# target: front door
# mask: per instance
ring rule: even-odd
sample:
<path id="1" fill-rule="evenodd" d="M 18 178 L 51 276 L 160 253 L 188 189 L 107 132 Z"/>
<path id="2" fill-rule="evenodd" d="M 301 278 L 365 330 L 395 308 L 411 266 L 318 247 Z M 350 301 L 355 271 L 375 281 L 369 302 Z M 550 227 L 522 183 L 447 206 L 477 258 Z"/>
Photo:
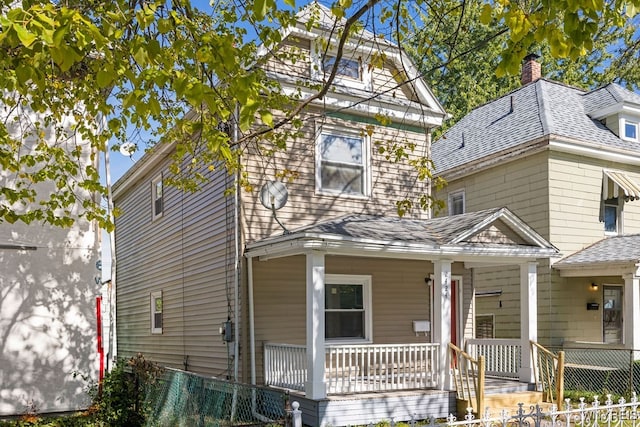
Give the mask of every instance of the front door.
<path id="1" fill-rule="evenodd" d="M 603 342 L 613 344 L 622 344 L 623 328 L 622 306 L 623 302 L 622 287 L 618 286 L 603 286 Z"/>

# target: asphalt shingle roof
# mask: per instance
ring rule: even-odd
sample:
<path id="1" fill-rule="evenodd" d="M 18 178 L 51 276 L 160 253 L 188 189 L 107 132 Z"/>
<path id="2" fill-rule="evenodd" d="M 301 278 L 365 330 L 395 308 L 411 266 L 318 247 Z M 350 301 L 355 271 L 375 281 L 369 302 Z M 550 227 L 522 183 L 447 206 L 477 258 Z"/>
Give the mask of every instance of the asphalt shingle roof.
<path id="1" fill-rule="evenodd" d="M 598 120 L 592 119 L 588 114 L 600 109 L 617 104 L 623 101 L 640 104 L 640 97 L 616 84 L 610 84 L 602 88 L 588 92 L 556 82 L 544 79 L 540 79 L 473 110 L 446 132 L 432 147 L 432 158 L 438 173 L 499 153 L 506 153 L 529 142 L 552 135 L 576 139 L 588 144 L 639 152 L 640 148 L 637 143 L 622 140 Z"/>
<path id="2" fill-rule="evenodd" d="M 347 237 L 391 241 L 415 242 L 440 245 L 448 243 L 463 232 L 475 226 L 488 217 L 499 211 L 500 207 L 486 210 L 446 217 L 436 218 L 425 220 L 417 220 L 395 217 L 389 217 L 370 215 L 347 215 L 328 221 L 308 226 L 292 231 L 292 233 L 326 233 L 340 235 Z"/>
<path id="3" fill-rule="evenodd" d="M 640 261 L 640 234 L 616 236 L 603 239 L 555 263 L 553 267 L 565 267 L 578 266 L 583 264 L 602 263 L 627 262 L 636 262 Z"/>

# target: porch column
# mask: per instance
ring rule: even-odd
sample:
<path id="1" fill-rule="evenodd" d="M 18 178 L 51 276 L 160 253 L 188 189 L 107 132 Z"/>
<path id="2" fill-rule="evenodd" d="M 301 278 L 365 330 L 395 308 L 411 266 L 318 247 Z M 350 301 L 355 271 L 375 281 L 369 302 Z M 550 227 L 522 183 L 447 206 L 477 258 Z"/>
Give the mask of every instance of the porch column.
<path id="1" fill-rule="evenodd" d="M 533 262 L 520 264 L 520 288 L 521 310 L 521 367 L 519 375 L 520 381 L 530 383 L 535 382 L 533 366 L 533 361 L 531 357 L 530 345 L 530 341 L 537 341 L 537 263 Z"/>
<path id="2" fill-rule="evenodd" d="M 625 282 L 624 289 L 624 310 L 623 314 L 624 328 L 624 340 L 625 348 L 632 350 L 636 350 L 640 349 L 640 278 L 637 270 L 634 274 L 627 274 L 623 276 Z"/>
<path id="3" fill-rule="evenodd" d="M 306 338 L 307 366 L 307 381 L 305 385 L 305 393 L 307 398 L 314 399 L 321 399 L 326 397 L 326 386 L 324 382 L 325 350 L 325 322 L 324 318 L 325 304 L 324 294 L 325 278 L 325 258 L 324 253 L 313 251 L 306 255 Z"/>
<path id="4" fill-rule="evenodd" d="M 433 332 L 433 342 L 439 344 L 438 388 L 441 390 L 447 390 L 451 389 L 451 374 L 450 369 L 448 345 L 451 341 L 451 269 L 452 261 L 448 260 L 439 260 L 434 262 L 434 312 L 433 319 L 434 323 Z"/>

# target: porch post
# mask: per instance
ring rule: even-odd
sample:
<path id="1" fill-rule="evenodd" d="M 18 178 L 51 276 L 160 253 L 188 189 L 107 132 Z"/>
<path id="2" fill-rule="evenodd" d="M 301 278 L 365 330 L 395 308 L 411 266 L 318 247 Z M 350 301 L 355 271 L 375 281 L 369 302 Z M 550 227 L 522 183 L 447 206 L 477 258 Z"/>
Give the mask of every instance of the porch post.
<path id="1" fill-rule="evenodd" d="M 439 260 L 434 262 L 434 316 L 433 341 L 439 345 L 438 389 L 443 390 L 449 390 L 451 387 L 451 376 L 449 360 L 447 356 L 449 352 L 448 345 L 451 341 L 451 267 L 452 261 L 448 260 Z"/>
<path id="2" fill-rule="evenodd" d="M 623 276 L 625 282 L 624 289 L 624 310 L 623 314 L 624 324 L 624 340 L 625 348 L 632 350 L 640 350 L 640 278 L 637 270 L 635 274 L 627 274 Z"/>
<path id="3" fill-rule="evenodd" d="M 305 393 L 307 398 L 314 399 L 321 399 L 326 397 L 326 386 L 324 382 L 325 350 L 325 322 L 324 318 L 325 304 L 324 296 L 325 276 L 325 256 L 322 252 L 312 251 L 306 255 L 306 338 L 307 366 L 307 381 L 305 385 Z"/>
<path id="4" fill-rule="evenodd" d="M 530 383 L 535 382 L 533 366 L 533 361 L 531 357 L 530 345 L 530 341 L 537 341 L 537 263 L 533 262 L 520 264 L 520 288 L 521 310 L 521 367 L 519 375 L 520 381 Z"/>

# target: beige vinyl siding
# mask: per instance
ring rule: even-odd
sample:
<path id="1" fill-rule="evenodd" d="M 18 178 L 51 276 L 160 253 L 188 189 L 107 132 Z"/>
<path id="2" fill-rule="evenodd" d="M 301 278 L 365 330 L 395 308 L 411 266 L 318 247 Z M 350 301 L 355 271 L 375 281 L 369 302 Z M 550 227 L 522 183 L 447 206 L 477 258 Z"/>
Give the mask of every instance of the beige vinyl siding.
<path id="1" fill-rule="evenodd" d="M 310 41 L 295 37 L 289 36 L 275 53 L 276 57 L 271 56 L 261 67 L 266 71 L 276 72 L 291 76 L 309 78 L 311 75 L 311 68 Z"/>
<path id="2" fill-rule="evenodd" d="M 436 194 L 437 198 L 446 202 L 446 194 L 461 190 L 465 190 L 465 208 L 467 213 L 495 207 L 507 207 L 536 231 L 544 237 L 548 237 L 548 198 L 547 191 L 548 175 L 547 160 L 548 152 L 541 152 L 513 161 L 500 163 L 494 167 L 483 170 L 462 179 L 449 181 L 447 186 L 441 191 Z M 446 207 L 438 216 L 446 215 Z"/>
<path id="3" fill-rule="evenodd" d="M 640 182 L 640 175 L 632 168 L 625 165 L 553 151 L 545 151 L 484 170 L 459 180 L 452 181 L 437 197 L 445 199 L 448 192 L 464 189 L 466 210 L 470 212 L 488 208 L 506 206 L 558 248 L 564 257 L 605 237 L 603 223 L 599 222 L 599 214 L 603 168 L 623 171 L 636 182 Z M 548 260 L 538 260 L 538 337 L 541 344 L 558 345 L 568 341 L 602 341 L 602 311 L 586 311 L 587 302 L 601 302 L 602 296 L 594 294 L 590 289 L 591 281 L 608 284 L 621 283 L 621 279 L 613 277 L 583 278 L 562 278 L 556 270 L 550 269 Z M 495 338 L 515 338 L 520 336 L 520 320 L 519 267 L 497 269 L 483 268 L 473 269 L 475 290 L 502 290 L 502 296 L 475 299 L 475 312 L 481 314 L 495 314 Z M 624 203 L 624 233 L 628 234 L 640 232 L 640 201 Z"/>
<path id="4" fill-rule="evenodd" d="M 397 99 L 416 101 L 418 101 L 412 88 L 412 84 L 407 82 L 406 74 L 397 69 L 394 64 L 393 64 L 386 60 L 383 67 L 374 67 L 372 71 L 373 91 L 377 93 L 382 93 L 388 96 L 391 96 Z M 399 82 L 405 83 L 400 86 Z"/>
<path id="5" fill-rule="evenodd" d="M 560 249 L 563 254 L 569 254 L 581 249 L 605 237 L 604 224 L 599 221 L 599 215 L 603 169 L 610 169 L 624 172 L 637 183 L 640 183 L 640 175 L 634 167 L 561 153 L 554 153 L 549 161 L 550 177 L 549 183 L 550 207 L 551 241 Z M 623 209 L 624 221 L 624 234 L 631 234 L 640 232 L 640 201 L 625 202 Z"/>
<path id="6" fill-rule="evenodd" d="M 229 263 L 234 261 L 228 259 L 229 224 L 225 220 L 227 206 L 233 200 L 223 197 L 224 190 L 229 183 L 226 172 L 211 173 L 211 180 L 200 192 L 186 193 L 165 184 L 163 217 L 151 221 L 151 180 L 162 170 L 167 171 L 167 161 L 144 178 L 127 193 L 120 196 L 116 203 L 123 213 L 117 219 L 117 282 L 119 357 L 129 357 L 141 351 L 148 358 L 164 365 L 192 370 L 205 374 L 225 376 L 228 365 L 227 348 L 219 335 L 219 327 L 228 317 L 228 297 L 234 293 L 227 288 L 233 284 L 227 279 Z M 150 334 L 150 319 L 149 298 L 151 292 L 161 290 L 163 294 L 163 331 L 161 335 Z"/>
<path id="7" fill-rule="evenodd" d="M 287 205 L 278 211 L 277 215 L 287 228 L 291 229 L 347 214 L 381 214 L 396 216 L 397 210 L 395 202 L 407 196 L 416 196 L 428 190 L 425 182 L 416 182 L 415 173 L 405 162 L 397 163 L 386 160 L 384 154 L 377 153 L 376 142 L 385 143 L 392 143 L 406 140 L 418 144 L 414 156 L 425 154 L 425 134 L 378 126 L 374 127 L 368 154 L 371 159 L 371 185 L 373 190 L 370 197 L 359 197 L 348 195 L 338 195 L 316 192 L 315 171 L 315 124 L 323 122 L 352 129 L 360 129 L 365 133 L 367 125 L 362 123 L 326 119 L 322 122 L 311 114 L 309 119 L 303 118 L 304 125 L 299 138 L 288 145 L 286 153 L 279 152 L 269 158 L 262 157 L 253 149 L 245 156 L 246 170 L 252 178 L 253 193 L 242 192 L 247 241 L 255 241 L 270 235 L 282 233 L 282 230 L 273 219 L 271 211 L 263 207 L 258 200 L 259 190 L 266 181 L 276 179 L 276 175 L 284 170 L 295 171 L 296 177 L 286 183 L 289 195 Z M 409 216 L 426 217 L 427 213 L 417 208 Z"/>

